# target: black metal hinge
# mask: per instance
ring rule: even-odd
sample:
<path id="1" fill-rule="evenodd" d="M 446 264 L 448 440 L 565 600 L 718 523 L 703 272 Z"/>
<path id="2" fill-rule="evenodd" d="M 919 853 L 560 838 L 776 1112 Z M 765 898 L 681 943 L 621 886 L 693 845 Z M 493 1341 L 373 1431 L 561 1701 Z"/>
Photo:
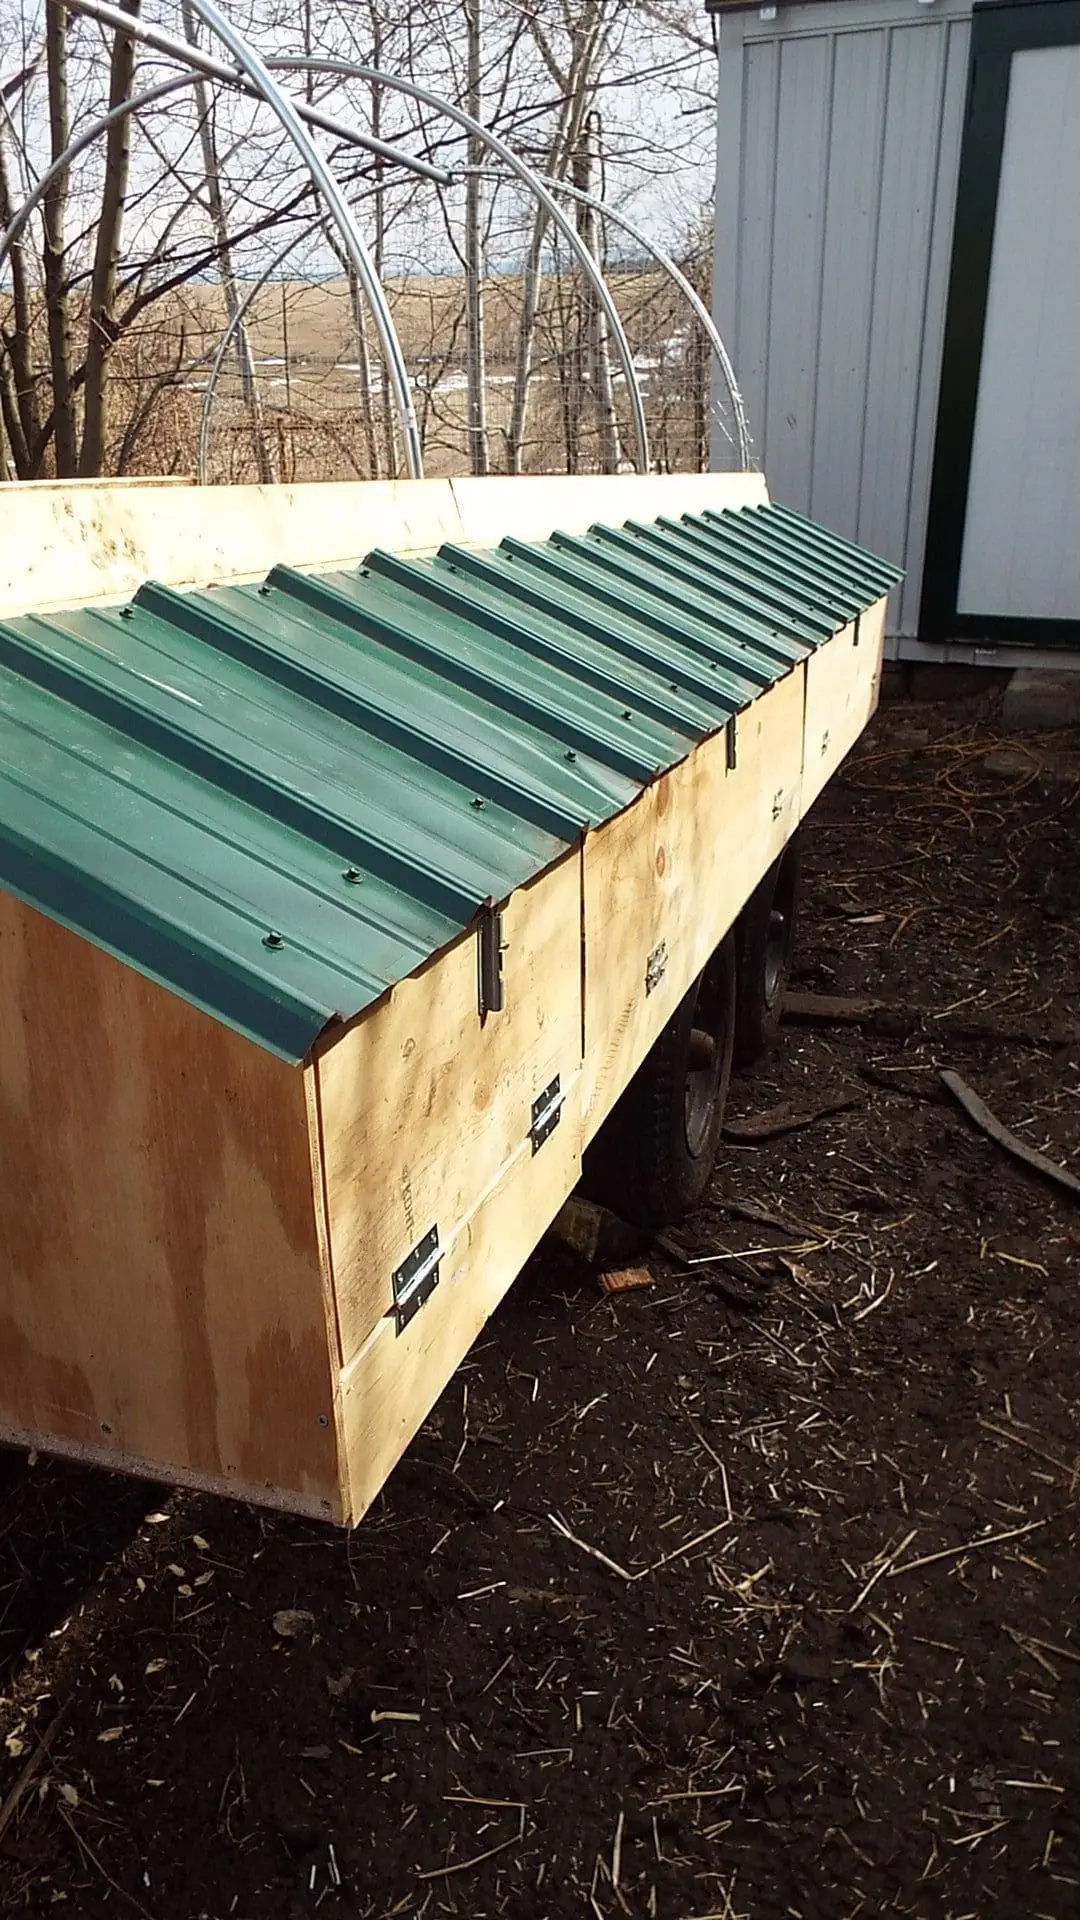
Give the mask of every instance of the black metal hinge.
<path id="1" fill-rule="evenodd" d="M 397 1335 L 401 1334 L 432 1293 L 439 1281 L 439 1271 L 443 1255 L 440 1249 L 437 1226 L 433 1226 L 392 1275 L 393 1293 L 393 1312 L 395 1316 Z"/>
<path id="2" fill-rule="evenodd" d="M 503 968 L 503 955 L 506 949 L 503 939 L 503 914 L 496 907 L 493 899 L 489 898 L 482 907 L 478 930 L 479 974 L 479 995 L 481 1015 L 503 1011 L 505 1003 Z"/>
<path id="3" fill-rule="evenodd" d="M 648 997 L 661 982 L 666 972 L 668 963 L 668 955 L 665 941 L 661 941 L 655 949 L 648 956 L 645 974 L 645 990 Z"/>
<path id="4" fill-rule="evenodd" d="M 530 1139 L 534 1156 L 560 1122 L 565 1096 L 561 1090 L 560 1078 L 557 1074 L 547 1088 L 533 1101 L 531 1111 Z"/>

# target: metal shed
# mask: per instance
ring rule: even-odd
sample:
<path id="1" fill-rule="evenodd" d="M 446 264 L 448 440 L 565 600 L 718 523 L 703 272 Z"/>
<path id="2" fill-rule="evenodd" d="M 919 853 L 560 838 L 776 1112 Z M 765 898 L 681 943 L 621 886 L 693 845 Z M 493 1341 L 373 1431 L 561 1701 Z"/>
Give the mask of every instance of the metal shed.
<path id="1" fill-rule="evenodd" d="M 715 308 L 742 382 L 758 463 L 767 467 L 776 497 L 905 564 L 906 582 L 890 607 L 888 651 L 898 657 L 1080 666 L 1080 0 L 794 0 L 775 6 L 713 3 L 719 47 Z M 726 465 L 726 443 L 717 435 L 713 463 Z"/>

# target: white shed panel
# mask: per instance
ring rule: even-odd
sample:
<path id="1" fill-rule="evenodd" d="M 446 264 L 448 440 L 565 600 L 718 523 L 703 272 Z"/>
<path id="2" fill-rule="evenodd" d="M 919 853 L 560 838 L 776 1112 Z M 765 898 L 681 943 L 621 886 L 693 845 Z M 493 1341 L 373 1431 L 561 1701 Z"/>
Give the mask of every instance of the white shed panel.
<path id="1" fill-rule="evenodd" d="M 907 580 L 890 615 L 894 635 L 916 635 L 970 35 L 971 0 L 823 0 L 822 4 L 748 10 L 720 14 L 715 310 L 742 385 L 757 458 L 776 497 L 908 568 Z M 730 464 L 730 446 L 718 431 L 712 448 L 715 466 Z"/>

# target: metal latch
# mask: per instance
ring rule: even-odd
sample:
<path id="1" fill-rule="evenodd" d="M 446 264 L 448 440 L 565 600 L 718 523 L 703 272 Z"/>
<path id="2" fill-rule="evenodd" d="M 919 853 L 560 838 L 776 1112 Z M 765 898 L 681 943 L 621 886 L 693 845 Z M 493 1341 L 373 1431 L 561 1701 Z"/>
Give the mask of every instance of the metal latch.
<path id="1" fill-rule="evenodd" d="M 733 714 L 725 727 L 726 757 L 726 768 L 730 771 L 735 770 L 737 766 L 737 742 L 736 719 Z"/>
<path id="2" fill-rule="evenodd" d="M 650 995 L 661 982 L 667 970 L 668 958 L 666 942 L 662 941 L 648 956 L 645 974 L 645 986 L 646 996 Z"/>
<path id="3" fill-rule="evenodd" d="M 506 949 L 503 939 L 503 914 L 496 907 L 493 899 L 489 898 L 483 905 L 478 931 L 480 1015 L 502 1011 L 505 1003 L 503 971 L 503 955 Z"/>
<path id="4" fill-rule="evenodd" d="M 560 1122 L 565 1098 L 560 1086 L 560 1076 L 556 1075 L 550 1084 L 532 1103 L 531 1112 L 530 1138 L 534 1156 Z"/>
<path id="5" fill-rule="evenodd" d="M 394 1302 L 393 1308 L 398 1336 L 402 1333 L 433 1292 L 439 1280 L 439 1271 L 443 1255 L 439 1247 L 438 1230 L 434 1225 L 392 1274 Z"/>
<path id="6" fill-rule="evenodd" d="M 853 644 L 856 649 L 860 645 L 861 629 L 862 612 L 860 611 L 856 616 L 854 626 Z"/>

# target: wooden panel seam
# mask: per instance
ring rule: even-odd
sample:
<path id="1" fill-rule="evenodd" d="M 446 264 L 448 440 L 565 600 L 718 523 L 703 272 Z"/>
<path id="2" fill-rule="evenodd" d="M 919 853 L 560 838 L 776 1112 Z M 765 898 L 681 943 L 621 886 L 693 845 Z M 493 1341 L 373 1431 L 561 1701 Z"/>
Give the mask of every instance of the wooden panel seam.
<path id="1" fill-rule="evenodd" d="M 341 1522 L 345 1509 L 318 1495 L 305 1495 L 294 1490 L 222 1474 L 205 1473 L 176 1462 L 157 1461 L 105 1447 L 97 1447 L 58 1434 L 15 1427 L 0 1420 L 0 1445 L 29 1453 L 39 1452 L 168 1487 L 179 1486 L 193 1491 L 325 1521 Z"/>
<path id="2" fill-rule="evenodd" d="M 317 1054 L 308 1058 L 303 1068 L 313 1179 L 313 1196 L 320 1260 L 323 1270 L 324 1295 L 328 1309 L 328 1327 L 334 1337 L 337 1367 L 343 1365 L 343 1348 L 337 1304 L 337 1295 L 329 1217 L 329 1201 L 325 1165 L 325 1145 L 319 1060 Z"/>
<path id="3" fill-rule="evenodd" d="M 333 1350 L 329 1353 L 332 1401 L 331 1417 L 335 1428 L 340 1512 L 338 1517 L 348 1524 L 351 1514 L 352 1500 L 342 1394 L 343 1348 L 330 1226 L 321 1087 L 318 1054 L 309 1055 L 303 1067 L 312 1175 L 312 1199 L 315 1218 L 327 1339 Z"/>

